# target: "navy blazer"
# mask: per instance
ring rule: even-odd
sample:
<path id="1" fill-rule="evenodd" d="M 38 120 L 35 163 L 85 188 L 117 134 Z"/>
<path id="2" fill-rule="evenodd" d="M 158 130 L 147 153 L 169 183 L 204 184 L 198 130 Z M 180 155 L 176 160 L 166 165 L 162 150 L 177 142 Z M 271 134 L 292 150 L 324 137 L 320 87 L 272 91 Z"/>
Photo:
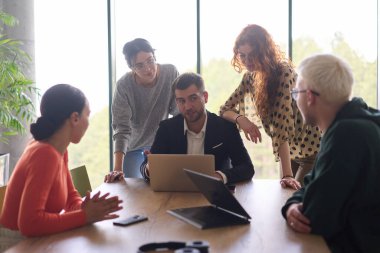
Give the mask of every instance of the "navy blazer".
<path id="1" fill-rule="evenodd" d="M 218 116 L 213 113 L 207 112 L 207 122 L 205 136 L 204 153 L 214 155 L 215 159 L 215 169 L 219 170 L 225 174 L 229 183 L 234 183 L 246 180 L 251 180 L 255 172 L 254 167 L 247 151 L 244 145 L 239 132 L 235 124 L 228 121 Z M 187 137 L 184 131 L 184 117 L 180 114 L 172 118 L 161 121 L 152 146 L 150 152 L 153 154 L 187 154 Z"/>

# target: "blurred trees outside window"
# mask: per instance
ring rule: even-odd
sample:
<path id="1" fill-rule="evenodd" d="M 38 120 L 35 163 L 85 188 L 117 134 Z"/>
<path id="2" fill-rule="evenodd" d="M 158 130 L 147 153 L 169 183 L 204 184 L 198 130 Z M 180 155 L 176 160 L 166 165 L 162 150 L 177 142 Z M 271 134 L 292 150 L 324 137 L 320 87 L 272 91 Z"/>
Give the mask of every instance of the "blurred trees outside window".
<path id="1" fill-rule="evenodd" d="M 108 79 L 107 8 L 105 1 L 77 0 L 54 1 L 48 0 L 35 1 L 36 15 L 36 52 L 37 86 L 41 89 L 41 93 L 50 86 L 59 83 L 66 82 L 81 88 L 89 99 L 92 110 L 89 129 L 80 143 L 69 148 L 70 168 L 86 164 L 93 188 L 102 183 L 104 176 L 110 169 L 109 148 Z M 296 66 L 305 57 L 315 53 L 334 53 L 346 59 L 352 67 L 355 78 L 354 95 L 363 97 L 370 106 L 377 107 L 377 10 L 376 1 L 361 1 L 293 0 L 293 44 L 292 49 L 293 61 Z M 230 63 L 234 40 L 240 31 L 248 24 L 256 23 L 267 29 L 284 51 L 288 54 L 288 1 L 236 0 L 232 1 L 200 0 L 200 32 L 201 70 L 210 98 L 206 108 L 210 111 L 218 114 L 219 108 L 239 84 L 243 74 L 236 73 Z M 180 72 L 195 71 L 197 62 L 196 1 L 155 0 L 135 1 L 113 0 L 115 7 L 115 35 L 116 79 L 129 70 L 122 55 L 122 46 L 129 40 L 139 37 L 147 38 L 156 49 L 157 60 L 161 63 L 171 63 L 177 66 Z M 262 130 L 263 143 L 257 144 L 244 141 L 256 168 L 255 178 L 278 178 L 278 163 L 274 162 L 274 158 L 269 137 Z M 146 13 L 141 16 L 140 8 Z M 69 11 L 71 18 L 66 19 Z M 87 12 L 90 5 L 92 12 Z M 82 19 L 85 12 L 87 19 Z"/>

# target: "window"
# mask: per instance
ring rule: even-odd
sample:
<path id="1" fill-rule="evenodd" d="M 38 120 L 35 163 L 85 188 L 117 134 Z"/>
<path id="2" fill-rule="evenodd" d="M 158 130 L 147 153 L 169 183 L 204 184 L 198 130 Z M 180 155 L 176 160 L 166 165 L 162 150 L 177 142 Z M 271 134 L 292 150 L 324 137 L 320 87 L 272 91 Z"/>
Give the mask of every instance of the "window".
<path id="1" fill-rule="evenodd" d="M 238 0 L 234 1 L 201 1 L 201 30 L 202 76 L 204 77 L 206 88 L 209 93 L 209 101 L 207 105 L 208 110 L 217 114 L 219 109 L 239 85 L 244 72 L 240 74 L 236 72 L 230 63 L 233 55 L 233 47 L 236 38 L 243 28 L 249 24 L 257 24 L 265 28 L 272 36 L 276 43 L 280 45 L 283 51 L 286 52 L 288 47 L 287 43 L 288 39 L 288 2 L 275 0 L 267 1 Z M 264 142 L 256 144 L 247 140 L 243 132 L 241 132 L 241 136 L 254 164 L 256 173 L 254 178 L 279 178 L 278 165 L 272 152 L 272 147 L 271 140 L 261 127 L 261 134 Z M 260 120 L 256 117 L 255 122 L 260 125 Z"/>
<path id="2" fill-rule="evenodd" d="M 266 28 L 283 50 L 288 53 L 289 23 L 289 3 L 292 3 L 292 59 L 296 66 L 304 57 L 314 53 L 329 52 L 337 54 L 346 59 L 352 67 L 355 75 L 354 95 L 363 97 L 370 106 L 377 107 L 378 101 L 376 94 L 378 69 L 377 65 L 378 31 L 378 16 L 379 8 L 376 1 L 350 1 L 304 0 L 282 1 L 238 0 L 232 1 L 202 0 L 197 1 L 189 0 L 148 0 L 140 1 L 108 0 L 112 5 L 113 32 L 112 49 L 114 56 L 113 89 L 116 81 L 129 70 L 121 50 L 126 42 L 138 37 L 147 39 L 156 50 L 157 63 L 173 63 L 181 73 L 188 71 L 196 71 L 197 61 L 201 60 L 201 73 L 205 80 L 206 88 L 210 94 L 207 110 L 218 114 L 219 108 L 239 84 L 243 74 L 236 73 L 230 63 L 234 41 L 239 32 L 248 24 L 256 23 Z M 86 164 L 91 182 L 95 187 L 103 181 L 104 174 L 110 169 L 109 147 L 109 96 L 107 24 L 107 1 L 77 0 L 54 1 L 48 0 L 35 1 L 35 20 L 36 72 L 37 85 L 43 93 L 49 86 L 59 83 L 69 83 L 82 89 L 88 97 L 92 112 L 90 127 L 80 144 L 70 146 L 70 168 Z M 255 178 L 278 178 L 278 164 L 274 162 L 270 138 L 262 130 L 263 144 L 244 141 L 253 161 L 257 172 Z M 197 59 L 197 5 L 198 1 L 200 10 L 200 59 Z"/>
<path id="3" fill-rule="evenodd" d="M 333 53 L 343 58 L 348 61 L 352 68 L 355 80 L 354 89 L 354 96 L 361 96 L 371 107 L 377 107 L 377 67 L 377 1 L 334 1 L 322 0 L 318 1 L 310 0 L 293 0 L 293 59 L 296 65 L 305 57 L 315 53 Z"/>
<path id="4" fill-rule="evenodd" d="M 105 173 L 110 169 L 109 152 L 109 140 L 108 99 L 108 79 L 107 8 L 106 1 L 76 0 L 55 1 L 45 0 L 35 1 L 35 33 L 36 67 L 36 83 L 42 94 L 52 85 L 60 83 L 68 83 L 81 89 L 89 100 L 91 111 L 90 125 L 85 136 L 79 144 L 69 146 L 69 164 L 70 168 L 86 165 L 92 185 L 96 187 L 103 181 Z"/>
<path id="5" fill-rule="evenodd" d="M 189 71 L 195 71 L 196 61 L 196 6 L 194 1 L 186 0 L 181 1 L 171 0 L 163 0 L 159 1 L 155 0 L 135 1 L 115 0 L 114 10 L 115 24 L 114 30 L 115 34 L 116 80 L 130 70 L 127 65 L 122 52 L 123 47 L 125 43 L 136 38 L 143 38 L 149 41 L 154 49 L 156 49 L 155 54 L 158 63 L 169 63 L 175 65 L 180 72 Z"/>

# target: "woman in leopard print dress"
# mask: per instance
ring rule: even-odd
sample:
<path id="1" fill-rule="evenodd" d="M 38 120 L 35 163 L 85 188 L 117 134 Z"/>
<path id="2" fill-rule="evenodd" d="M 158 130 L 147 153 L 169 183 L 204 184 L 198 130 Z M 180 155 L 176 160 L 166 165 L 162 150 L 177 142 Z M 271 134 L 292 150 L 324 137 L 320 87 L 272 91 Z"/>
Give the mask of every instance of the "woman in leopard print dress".
<path id="1" fill-rule="evenodd" d="M 254 117 L 258 116 L 265 131 L 272 139 L 273 152 L 276 161 L 280 161 L 281 175 L 281 186 L 297 189 L 303 184 L 303 177 L 312 169 L 316 154 L 319 150 L 320 140 L 320 130 L 316 127 L 304 125 L 302 117 L 297 107 L 296 102 L 291 95 L 291 91 L 295 86 L 297 75 L 294 70 L 291 61 L 285 58 L 284 54 L 275 43 L 269 33 L 263 28 L 257 25 L 247 25 L 237 37 L 234 47 L 234 56 L 232 60 L 232 66 L 240 73 L 245 69 L 246 71 L 240 84 L 230 97 L 220 109 L 220 115 L 226 119 L 236 123 L 244 132 L 248 140 L 261 143 L 261 134 L 257 125 L 253 123 Z"/>

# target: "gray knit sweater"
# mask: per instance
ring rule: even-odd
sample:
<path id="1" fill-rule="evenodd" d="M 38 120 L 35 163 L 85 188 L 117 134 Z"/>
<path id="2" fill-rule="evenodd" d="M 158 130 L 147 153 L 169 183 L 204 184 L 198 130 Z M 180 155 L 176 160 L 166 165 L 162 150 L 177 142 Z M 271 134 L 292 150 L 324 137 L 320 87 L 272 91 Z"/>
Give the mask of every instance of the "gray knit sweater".
<path id="1" fill-rule="evenodd" d="M 173 94 L 172 87 L 173 81 L 179 74 L 175 66 L 168 64 L 159 65 L 160 73 L 156 85 L 149 88 L 141 86 L 136 83 L 132 72 L 129 72 L 119 79 L 114 94 L 112 104 L 112 126 L 114 133 L 113 137 L 114 143 L 114 152 L 119 151 L 124 152 L 145 146 L 151 146 L 154 140 L 155 134 L 158 128 L 160 121 L 168 118 L 169 114 L 176 115 L 178 112 Z"/>

